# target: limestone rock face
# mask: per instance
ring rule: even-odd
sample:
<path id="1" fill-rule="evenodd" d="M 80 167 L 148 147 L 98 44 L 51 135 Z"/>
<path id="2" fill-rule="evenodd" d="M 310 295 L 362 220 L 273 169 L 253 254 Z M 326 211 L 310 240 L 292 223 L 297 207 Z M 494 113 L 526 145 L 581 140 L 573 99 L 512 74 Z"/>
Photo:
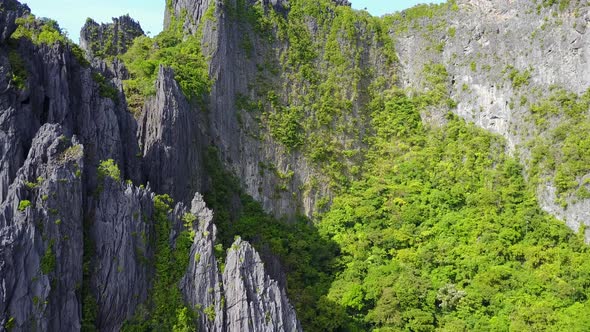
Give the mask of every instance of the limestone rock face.
<path id="1" fill-rule="evenodd" d="M 191 259 L 187 273 L 180 284 L 187 301 L 200 312 L 198 325 L 199 331 L 301 331 L 300 324 L 283 288 L 269 276 L 259 255 L 249 244 L 238 238 L 227 252 L 223 274 L 220 271 L 219 258 L 215 256 L 215 244 L 217 229 L 212 222 L 213 212 L 207 208 L 200 194 L 196 194 L 192 202 L 190 212 L 198 218 L 195 222 L 196 233 L 190 256 Z"/>
<path id="2" fill-rule="evenodd" d="M 424 64 L 439 63 L 444 65 L 449 75 L 449 96 L 458 103 L 454 113 L 491 132 L 502 135 L 506 140 L 511 151 L 519 153 L 524 165 L 528 163 L 530 153 L 527 143 L 536 136 L 552 140 L 548 133 L 559 124 L 559 120 L 551 122 L 548 128 L 538 131 L 531 119 L 530 105 L 550 95 L 550 87 L 555 86 L 580 94 L 586 91 L 590 85 L 590 34 L 586 31 L 590 22 L 590 8 L 583 2 L 573 2 L 560 10 L 557 5 L 549 7 L 538 6 L 534 2 L 523 0 L 459 0 L 455 10 L 449 10 L 441 16 L 420 20 L 411 28 L 406 31 L 390 31 L 391 36 L 397 40 L 396 47 L 401 65 L 402 84 L 407 88 L 421 90 L 423 83 Z M 589 201 L 572 197 L 567 198 L 567 209 L 557 202 L 557 191 L 554 184 L 550 181 L 540 185 L 538 192 L 539 201 L 543 209 L 566 222 L 569 227 L 577 231 L 581 225 L 590 225 L 588 214 Z M 526 86 L 515 88 L 508 75 L 514 70 L 519 73 L 527 72 L 530 76 Z M 432 34 L 425 34 L 424 30 L 428 25 L 446 22 L 448 28 L 435 30 Z M 445 116 L 434 111 L 427 116 L 440 121 Z M 443 46 L 440 52 L 434 52 L 433 40 Z M 585 236 L 590 242 L 590 230 Z"/>
<path id="3" fill-rule="evenodd" d="M 78 62 L 70 46 L 57 43 L 53 45 L 36 45 L 26 39 L 8 41 L 5 37 L 0 44 L 0 158 L 0 327 L 11 326 L 14 331 L 79 331 L 82 325 L 81 290 L 90 280 L 83 279 L 83 255 L 92 239 L 88 224 L 93 224 L 96 242 L 105 248 L 87 268 L 94 270 L 105 267 L 107 261 L 111 264 L 115 255 L 130 267 L 128 275 L 106 276 L 96 273 L 95 290 L 101 290 L 99 318 L 110 319 L 104 330 L 114 330 L 133 313 L 134 305 L 144 298 L 151 273 L 135 271 L 135 249 L 120 245 L 122 241 L 134 245 L 126 236 L 147 228 L 115 223 L 134 213 L 143 202 L 140 215 L 151 213 L 145 199 L 151 199 L 151 193 L 125 193 L 124 187 L 110 186 L 104 197 L 96 199 L 99 183 L 96 168 L 101 160 L 114 159 L 121 170 L 121 178 L 137 181 L 141 178 L 135 119 L 127 112 L 123 101 L 103 97 L 94 76 L 97 69 Z M 0 29 L 7 38 L 14 31 L 16 18 L 29 14 L 28 8 L 13 1 L 2 1 Z M 25 81 L 23 87 L 16 86 L 10 78 L 19 66 Z M 110 221 L 118 227 L 98 228 L 99 223 Z M 114 212 L 108 209 L 118 205 L 122 209 Z"/>
<path id="4" fill-rule="evenodd" d="M 0 326 L 12 326 L 14 331 L 48 330 L 73 331 L 80 329 L 80 304 L 77 297 L 77 288 L 82 282 L 83 229 L 82 225 L 84 192 L 80 173 L 84 168 L 83 156 L 84 148 L 64 135 L 63 129 L 57 124 L 42 126 L 33 141 L 24 165 L 20 168 L 14 181 L 9 187 L 5 201 L 0 206 Z"/>
<path id="5" fill-rule="evenodd" d="M 21 167 L 32 139 L 40 126 L 45 123 L 60 123 L 67 136 L 77 135 L 81 142 L 85 143 L 87 151 L 85 158 L 88 165 L 97 165 L 100 160 L 115 159 L 122 170 L 124 177 L 137 181 L 140 177 L 140 164 L 137 157 L 138 145 L 135 139 L 137 124 L 122 102 L 123 98 L 115 100 L 101 96 L 99 86 L 94 78 L 96 70 L 79 64 L 69 47 L 57 43 L 51 46 L 43 44 L 38 46 L 25 39 L 21 39 L 16 46 L 3 45 L 0 55 L 0 63 L 8 63 L 8 52 L 21 59 L 27 73 L 25 88 L 20 90 L 11 84 L 8 77 L 4 75 L 0 78 L 0 87 L 4 86 L 4 93 L 0 94 L 0 127 L 4 130 L 0 131 L 0 144 L 2 151 L 0 158 L 0 201 L 4 201 L 4 196 L 17 171 Z M 89 174 L 87 181 L 90 186 L 96 185 L 95 174 Z"/>
<path id="6" fill-rule="evenodd" d="M 263 263 L 258 253 L 246 242 L 238 238 L 228 251 L 225 269 L 223 275 L 224 291 L 227 309 L 226 313 L 227 317 L 226 326 L 228 331 L 302 331 L 294 310 L 287 298 L 284 290 L 279 287 L 278 283 L 266 274 Z"/>
<path id="7" fill-rule="evenodd" d="M 202 114 L 202 110 L 191 108 L 174 78 L 174 74 L 171 69 L 160 66 L 156 83 L 156 95 L 147 101 L 139 120 L 139 129 L 138 136 L 141 146 L 144 163 L 144 173 L 153 190 L 158 193 L 168 193 L 177 201 L 189 202 L 194 192 L 202 190 L 204 181 L 203 146 L 205 139 L 203 133 L 205 129 L 200 127 Z"/>
<path id="8" fill-rule="evenodd" d="M 152 221 L 153 211 L 153 194 L 148 190 L 135 187 L 131 185 L 124 185 L 107 177 L 101 187 L 94 214 L 94 219 L 90 227 L 90 240 L 95 248 L 90 281 L 99 309 L 96 321 L 97 328 L 102 331 L 119 331 L 123 322 L 132 317 L 138 305 L 146 301 L 150 287 L 154 268 L 149 263 L 153 260 L 154 248 L 150 243 L 154 236 Z"/>
<path id="9" fill-rule="evenodd" d="M 291 220 L 297 215 L 313 216 L 318 200 L 328 198 L 332 195 L 328 185 L 330 179 L 300 151 L 291 151 L 271 136 L 260 123 L 260 116 L 249 114 L 235 101 L 242 97 L 255 96 L 254 83 L 260 81 L 265 68 L 275 66 L 280 69 L 281 53 L 286 53 L 290 43 L 277 38 L 271 42 L 244 25 L 244 19 L 231 14 L 241 6 L 255 6 L 268 14 L 273 10 L 287 18 L 290 6 L 288 1 L 280 0 L 251 1 L 173 0 L 166 9 L 165 27 L 180 19 L 186 33 L 197 34 L 202 37 L 203 52 L 209 63 L 209 75 L 213 83 L 206 108 L 205 116 L 198 122 L 206 129 L 207 145 L 215 147 L 225 168 L 231 171 L 240 181 L 247 194 L 262 204 L 266 211 L 278 217 L 284 216 Z M 365 50 L 359 61 L 366 70 L 381 75 L 390 71 L 382 54 L 382 44 L 374 41 L 370 31 L 369 37 L 359 40 Z M 295 98 L 288 87 L 292 84 L 287 75 L 278 75 L 265 78 L 285 102 Z M 312 38 L 321 45 L 326 37 L 313 19 L 309 19 L 308 25 Z M 337 137 L 338 141 L 349 143 L 360 149 L 363 134 L 359 132 L 359 137 Z M 366 99 L 357 98 L 351 103 L 354 110 L 362 109 Z M 333 1 L 337 5 L 349 6 L 349 1 Z M 243 47 L 245 39 L 252 43 L 249 51 Z M 352 84 L 346 94 L 354 95 Z M 317 182 L 317 186 L 308 187 L 310 182 Z M 293 173 L 288 179 L 280 176 Z M 330 64 L 318 63 L 318 68 Z M 370 78 L 363 85 L 370 86 Z"/>
<path id="10" fill-rule="evenodd" d="M 215 244 L 217 233 L 217 229 L 213 222 L 213 212 L 207 208 L 201 195 L 197 194 L 192 201 L 190 212 L 198 218 L 195 224 L 196 231 L 193 245 L 190 254 L 190 261 L 187 273 L 182 281 L 181 287 L 189 304 L 204 311 L 215 313 L 215 317 L 203 313 L 199 315 L 198 326 L 200 331 L 224 331 L 225 313 L 225 303 L 223 299 L 223 286 L 221 274 L 220 275 L 218 261 L 215 255 Z"/>
<path id="11" fill-rule="evenodd" d="M 6 41 L 16 27 L 15 20 L 29 13 L 28 8 L 14 1 L 4 0 L 0 4 L 0 166 L 0 331 L 10 327 L 12 331 L 78 331 L 91 324 L 102 331 L 117 331 L 149 303 L 154 274 L 154 193 L 170 194 L 178 203 L 168 218 L 173 227 L 170 237 L 170 246 L 184 226 L 183 216 L 190 212 L 197 217 L 190 264 L 185 277 L 179 285 L 188 304 L 200 309 L 199 326 L 200 331 L 226 331 L 235 327 L 236 312 L 229 322 L 225 298 L 239 296 L 224 291 L 223 278 L 215 256 L 215 225 L 201 195 L 194 193 L 204 187 L 203 148 L 209 145 L 208 126 L 204 113 L 188 103 L 175 80 L 171 69 L 159 67 L 156 95 L 147 101 L 138 121 L 128 112 L 120 81 L 127 78 L 126 68 L 116 60 L 109 64 L 98 58 L 123 53 L 132 39 L 143 33 L 137 23 L 127 17 L 115 19 L 112 25 L 99 25 L 89 20 L 82 32 L 82 43 L 92 61 L 90 65 L 78 61 L 69 45 L 36 45 L 26 39 Z M 277 322 L 298 323 L 284 292 L 266 275 L 259 265 L 256 271 L 277 296 L 257 298 L 257 310 L 268 308 Z M 101 96 L 100 84 L 108 84 L 119 91 L 118 98 Z M 15 85 L 11 77 L 17 69 L 27 73 L 22 87 Z M 115 175 L 99 173 L 99 166 L 111 159 L 107 164 L 117 170 Z M 107 47 L 109 33 L 117 38 L 112 48 Z M 262 325 L 254 325 L 253 330 L 263 330 Z M 99 73 L 105 78 L 101 82 L 96 79 Z M 256 312 L 257 324 L 262 314 Z M 89 309 L 94 315 L 85 317 Z"/>

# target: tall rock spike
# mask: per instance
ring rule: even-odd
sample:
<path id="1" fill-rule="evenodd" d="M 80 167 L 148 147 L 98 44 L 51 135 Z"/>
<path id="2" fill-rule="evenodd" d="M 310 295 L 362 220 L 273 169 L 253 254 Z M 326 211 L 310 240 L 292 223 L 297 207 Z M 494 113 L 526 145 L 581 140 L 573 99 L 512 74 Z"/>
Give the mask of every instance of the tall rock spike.
<path id="1" fill-rule="evenodd" d="M 302 331 L 300 324 L 296 317 L 295 311 L 287 298 L 285 291 L 279 287 L 278 283 L 266 274 L 263 263 L 258 253 L 247 243 L 238 238 L 228 252 L 225 270 L 223 275 L 224 291 L 227 309 L 226 327 L 228 331 Z"/>

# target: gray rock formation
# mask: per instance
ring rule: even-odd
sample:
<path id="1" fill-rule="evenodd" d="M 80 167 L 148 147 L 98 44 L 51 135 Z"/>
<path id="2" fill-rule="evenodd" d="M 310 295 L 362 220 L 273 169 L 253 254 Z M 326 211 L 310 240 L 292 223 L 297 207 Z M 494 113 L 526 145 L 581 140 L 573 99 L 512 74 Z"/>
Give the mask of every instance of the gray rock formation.
<path id="1" fill-rule="evenodd" d="M 80 33 L 80 47 L 85 50 L 90 58 L 96 57 L 101 58 L 113 57 L 125 53 L 137 37 L 145 35 L 138 21 L 133 20 L 129 15 L 125 15 L 118 18 L 112 18 L 113 23 L 103 24 L 99 24 L 92 19 L 88 18 Z"/>
<path id="2" fill-rule="evenodd" d="M 223 277 L 224 291 L 227 309 L 227 316 L 226 327 L 228 331 L 302 331 L 294 310 L 288 300 L 284 290 L 279 287 L 277 282 L 266 275 L 264 265 L 256 251 L 247 243 L 238 238 L 228 251 Z"/>
<path id="3" fill-rule="evenodd" d="M 93 70 L 78 62 L 69 46 L 57 43 L 53 45 L 36 45 L 25 39 L 2 42 L 0 49 L 1 76 L 0 113 L 0 194 L 2 221 L 0 227 L 2 290 L 0 305 L 0 327 L 12 326 L 14 330 L 34 330 L 77 331 L 81 325 L 80 288 L 82 284 L 82 253 L 84 249 L 83 231 L 84 220 L 94 217 L 96 210 L 103 220 L 108 215 L 101 204 L 95 209 L 94 193 L 97 186 L 96 166 L 100 160 L 114 158 L 121 167 L 124 178 L 140 179 L 139 162 L 137 157 L 138 145 L 135 139 L 136 123 L 126 111 L 123 103 L 101 96 L 99 85 L 93 77 Z M 130 297 L 123 300 L 132 303 L 121 309 L 120 284 L 112 282 L 103 293 L 103 305 L 122 312 L 104 314 L 116 325 L 121 323 L 134 308 L 132 304 L 140 300 L 142 295 L 137 289 L 149 276 L 130 271 L 128 277 L 120 276 L 116 280 L 138 282 L 136 286 L 125 285 L 131 294 L 139 293 L 139 300 Z M 11 1 L 3 1 L 1 29 L 7 37 L 15 28 L 15 19 L 28 13 L 25 7 Z M 120 239 L 116 232 L 122 229 L 103 229 L 101 235 L 102 242 Z M 22 90 L 11 82 L 11 77 L 17 68 L 26 81 Z M 114 251 L 105 250 L 104 255 L 97 257 L 96 263 L 112 262 Z M 134 204 L 124 204 L 124 199 L 111 189 L 112 198 L 120 198 L 119 205 L 129 208 Z M 132 212 L 116 211 L 124 215 Z M 125 262 L 132 268 L 132 262 Z M 116 288 L 114 294 L 108 292 Z"/>
<path id="4" fill-rule="evenodd" d="M 190 255 L 191 259 L 187 273 L 180 284 L 188 303 L 200 313 L 198 325 L 200 331 L 301 331 L 300 324 L 283 288 L 269 276 L 259 255 L 249 244 L 238 238 L 227 252 L 223 277 L 220 272 L 218 259 L 215 255 L 216 228 L 212 221 L 214 213 L 206 207 L 200 194 L 196 194 L 192 202 L 191 213 L 198 218 L 195 222 L 196 234 Z"/>
<path id="5" fill-rule="evenodd" d="M 272 137 L 260 122 L 261 114 L 252 114 L 239 108 L 236 101 L 239 96 L 255 97 L 258 93 L 252 83 L 262 79 L 266 80 L 286 104 L 299 106 L 298 96 L 305 91 L 291 91 L 292 80 L 281 65 L 280 54 L 289 48 L 289 42 L 276 40 L 272 42 L 256 33 L 253 28 L 244 23 L 244 19 L 230 14 L 242 4 L 234 0 L 225 2 L 213 1 L 173 0 L 166 12 L 165 27 L 174 20 L 184 18 L 184 29 L 189 33 L 202 33 L 203 52 L 209 60 L 209 74 L 214 83 L 212 87 L 207 108 L 206 126 L 211 143 L 218 151 L 223 164 L 237 176 L 246 192 L 262 204 L 265 210 L 277 216 L 292 218 L 298 214 L 312 216 L 318 199 L 332 196 L 327 184 L 331 181 L 318 166 L 306 158 L 301 151 L 291 151 Z M 354 42 L 363 43 L 365 52 L 359 62 L 368 71 L 375 72 L 375 77 L 388 76 L 391 69 L 384 60 L 383 45 L 372 41 L 372 31 L 365 31 L 371 36 Z M 284 0 L 259 2 L 247 1 L 245 6 L 261 6 L 267 11 L 276 10 L 282 13 L 282 8 L 288 8 Z M 309 19 L 309 29 L 313 39 L 323 44 L 326 38 L 325 32 L 320 30 L 316 21 Z M 353 139 L 345 135 L 336 138 L 339 143 L 352 145 L 351 149 L 361 149 L 363 132 Z M 352 107 L 356 112 L 364 107 L 367 102 L 366 98 L 353 98 Z M 275 66 L 286 72 L 284 76 L 269 74 L 260 69 Z M 354 85 L 351 83 L 343 94 L 353 96 Z M 245 38 L 252 43 L 250 50 L 245 49 L 243 45 Z M 317 67 L 322 68 L 329 65 L 318 60 Z M 345 1 L 336 1 L 336 5 L 350 5 Z M 367 77 L 366 87 L 370 84 L 371 79 Z M 342 120 L 350 124 L 353 119 Z M 293 174 L 286 179 L 284 174 Z M 312 186 L 312 182 L 319 184 Z"/>
<path id="6" fill-rule="evenodd" d="M 225 317 L 225 302 L 223 296 L 223 286 L 217 258 L 215 256 L 215 244 L 217 233 L 216 227 L 213 223 L 213 212 L 207 208 L 200 194 L 196 194 L 192 202 L 190 211 L 197 219 L 194 226 L 196 230 L 194 242 L 190 254 L 190 261 L 187 273 L 183 279 L 181 284 L 181 288 L 186 299 L 189 304 L 200 312 L 198 322 L 199 331 L 225 331 L 224 327 Z M 204 314 L 205 310 L 208 314 Z M 215 313 L 213 317 L 211 313 Z"/>
<path id="7" fill-rule="evenodd" d="M 192 108 L 187 101 L 176 81 L 172 70 L 163 66 L 160 66 L 156 83 L 156 96 L 147 100 L 139 120 L 139 130 L 138 135 L 144 161 L 144 174 L 152 189 L 158 193 L 168 193 L 177 201 L 189 202 L 194 192 L 202 191 L 204 182 L 203 145 L 207 143 L 203 133 L 205 129 L 200 127 L 204 125 L 202 111 L 197 108 Z"/>
<path id="8" fill-rule="evenodd" d="M 169 27 L 172 22 L 174 17 L 178 18 L 182 18 L 183 13 L 186 13 L 185 22 L 184 27 L 188 29 L 188 32 L 195 33 L 206 11 L 212 6 L 217 6 L 219 2 L 215 0 L 172 0 L 167 4 L 164 22 L 164 28 Z M 260 3 L 266 7 L 270 5 L 274 7 L 275 10 L 282 12 L 289 8 L 289 0 L 264 0 L 260 1 L 254 0 L 247 0 L 243 2 L 248 6 Z M 351 6 L 350 0 L 332 0 L 336 5 Z M 224 5 L 235 6 L 236 2 L 233 0 L 224 4 Z"/>
<path id="9" fill-rule="evenodd" d="M 27 39 L 5 42 L 15 29 L 15 19 L 28 13 L 26 6 L 7 0 L 0 3 L 0 29 L 2 36 L 0 53 L 0 163 L 0 330 L 27 331 L 31 330 L 78 331 L 85 324 L 93 324 L 102 331 L 117 331 L 149 297 L 154 272 L 150 262 L 154 257 L 153 194 L 150 189 L 141 189 L 98 174 L 97 167 L 103 160 L 112 159 L 121 171 L 120 178 L 138 184 L 144 180 L 152 184 L 158 192 L 171 194 L 179 201 L 187 201 L 204 183 L 202 152 L 207 124 L 201 112 L 188 104 L 175 81 L 171 70 L 160 67 L 156 96 L 145 104 L 139 132 L 135 119 L 127 112 L 122 93 L 114 99 L 101 96 L 101 83 L 119 88 L 127 73 L 121 63 L 106 64 L 97 60 L 89 67 L 78 62 L 68 44 L 36 45 Z M 225 331 L 228 323 L 224 297 L 231 295 L 223 293 L 222 277 L 214 254 L 215 234 L 211 211 L 205 207 L 201 197 L 196 195 L 191 210 L 200 220 L 191 254 L 193 258 L 181 285 L 188 304 L 201 305 L 200 328 Z M 93 53 L 91 42 L 104 47 L 106 31 L 122 29 L 133 21 L 120 20 L 109 26 L 87 25 L 85 43 Z M 297 322 L 283 290 L 272 291 L 281 296 L 279 307 L 272 309 L 277 321 Z M 175 227 L 170 235 L 171 245 L 183 225 L 184 205 L 179 203 L 169 219 Z M 82 296 L 90 296 L 96 304 L 96 317 L 83 317 L 85 301 Z M 17 69 L 26 74 L 24 88 L 16 87 L 11 78 Z M 256 302 L 263 308 L 274 308 L 272 303 L 264 303 L 277 298 L 265 297 Z M 122 52 L 130 39 L 127 34 L 115 52 Z M 92 26 L 102 33 L 98 40 L 91 40 Z M 217 318 L 211 319 L 203 313 L 210 305 Z M 107 79 L 96 82 L 96 72 L 101 72 Z M 268 287 L 276 287 L 266 276 Z M 147 167 L 142 171 L 141 155 Z"/>
<path id="10" fill-rule="evenodd" d="M 83 157 L 84 149 L 65 136 L 61 126 L 47 124 L 40 129 L 32 143 L 27 159 L 18 172 L 15 181 L 9 188 L 7 198 L 0 208 L 0 327 L 12 326 L 11 331 L 74 331 L 80 328 L 80 305 L 77 295 L 77 288 L 82 282 L 82 227 L 84 191 L 80 172 L 84 170 Z"/>
<path id="11" fill-rule="evenodd" d="M 153 211 L 153 194 L 148 190 L 138 188 L 131 185 L 125 185 L 110 178 L 106 177 L 101 185 L 94 214 L 94 219 L 90 227 L 90 236 L 94 249 L 94 259 L 92 263 L 91 280 L 91 285 L 98 307 L 96 326 L 100 331 L 119 331 L 123 322 L 133 316 L 138 305 L 146 301 L 150 287 L 153 273 L 153 268 L 150 263 L 153 259 L 153 244 L 154 233 L 152 221 Z"/>
<path id="12" fill-rule="evenodd" d="M 137 125 L 120 100 L 114 100 L 101 96 L 100 88 L 93 75 L 93 69 L 80 65 L 71 51 L 70 47 L 57 43 L 50 46 L 44 44 L 37 46 L 24 38 L 15 43 L 19 46 L 3 45 L 0 55 L 0 63 L 9 63 L 7 52 L 22 60 L 26 76 L 26 86 L 23 91 L 10 84 L 9 77 L 3 75 L 0 79 L 0 87 L 5 87 L 0 97 L 0 126 L 3 130 L 0 134 L 0 145 L 3 151 L 0 160 L 0 201 L 2 201 L 8 186 L 13 181 L 16 171 L 23 163 L 32 138 L 42 123 L 60 123 L 68 136 L 76 134 L 85 145 L 88 153 L 84 156 L 88 165 L 97 165 L 100 160 L 115 159 L 121 167 L 124 177 L 136 181 L 140 178 L 137 142 L 135 138 Z M 88 181 L 90 186 L 96 185 L 96 176 L 90 172 Z"/>

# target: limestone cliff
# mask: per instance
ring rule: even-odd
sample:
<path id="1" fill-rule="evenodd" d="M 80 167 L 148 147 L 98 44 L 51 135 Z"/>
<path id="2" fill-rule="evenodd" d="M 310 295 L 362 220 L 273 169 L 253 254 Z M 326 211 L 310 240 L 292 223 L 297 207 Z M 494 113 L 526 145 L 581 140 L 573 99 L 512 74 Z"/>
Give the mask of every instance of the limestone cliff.
<path id="1" fill-rule="evenodd" d="M 561 194 L 555 182 L 560 163 L 567 164 L 560 151 L 555 151 L 557 162 L 556 170 L 539 166 L 533 155 L 535 150 L 540 151 L 540 140 L 558 150 L 564 144 L 554 134 L 555 130 L 571 120 L 566 114 L 540 114 L 542 103 L 554 98 L 563 91 L 581 95 L 590 87 L 590 35 L 586 32 L 590 21 L 590 9 L 585 1 L 570 1 L 566 6 L 556 4 L 548 6 L 529 1 L 475 0 L 459 0 L 452 9 L 441 8 L 435 16 L 418 18 L 407 24 L 402 18 L 394 22 L 389 33 L 396 40 L 404 86 L 417 91 L 424 89 L 424 67 L 429 64 L 442 64 L 448 73 L 448 94 L 457 104 L 453 112 L 485 129 L 504 136 L 512 153 L 517 153 L 528 168 L 529 176 L 537 176 L 539 202 L 545 210 L 565 221 L 570 228 L 577 230 L 583 225 L 588 225 L 590 201 L 567 191 Z M 575 188 L 585 187 L 586 171 L 575 177 Z M 441 120 L 441 115 L 434 109 L 427 117 Z M 585 236 L 590 242 L 590 231 Z M 556 109 L 564 105 L 555 105 Z"/>
<path id="2" fill-rule="evenodd" d="M 329 198 L 333 189 L 341 185 L 361 159 L 363 140 L 369 127 L 368 119 L 360 114 L 370 102 L 369 87 L 382 79 L 392 84 L 394 69 L 388 52 L 388 43 L 382 39 L 380 27 L 370 17 L 359 15 L 359 23 L 338 21 L 344 12 L 325 23 L 310 15 L 300 15 L 302 10 L 284 1 L 210 1 L 174 0 L 166 9 L 165 27 L 180 19 L 186 32 L 202 37 L 203 53 L 209 60 L 209 75 L 214 82 L 208 99 L 206 125 L 211 144 L 218 150 L 223 163 L 239 178 L 247 193 L 260 202 L 266 210 L 278 216 L 312 215 L 322 207 L 318 202 Z M 308 59 L 310 65 L 304 69 L 311 77 L 300 77 L 303 64 L 295 60 L 297 49 L 292 43 L 297 38 L 318 46 L 319 50 Z M 273 125 L 283 112 L 293 112 L 292 122 L 285 124 L 298 133 L 286 133 Z M 348 1 L 326 1 L 318 4 L 320 11 L 336 12 L 340 6 L 349 6 Z M 332 96 L 348 109 L 339 114 L 333 105 L 320 105 L 322 97 Z M 292 24 L 294 29 L 300 29 L 301 36 L 285 36 L 281 29 L 282 24 Z M 364 71 L 367 75 L 361 78 L 338 74 L 338 70 Z M 345 25 L 359 24 L 351 35 L 344 35 Z M 344 57 L 337 62 L 344 68 L 338 68 L 331 47 L 338 48 L 337 54 Z M 317 115 L 316 108 L 330 108 L 333 114 Z M 350 150 L 350 155 L 342 155 L 339 151 Z"/>

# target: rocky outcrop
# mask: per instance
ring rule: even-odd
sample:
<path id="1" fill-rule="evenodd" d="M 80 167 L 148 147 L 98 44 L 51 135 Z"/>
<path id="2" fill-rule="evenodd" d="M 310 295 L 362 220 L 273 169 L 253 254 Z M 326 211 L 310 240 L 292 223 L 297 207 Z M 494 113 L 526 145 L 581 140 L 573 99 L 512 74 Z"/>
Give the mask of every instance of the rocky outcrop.
<path id="1" fill-rule="evenodd" d="M 197 325 L 200 331 L 225 331 L 224 327 L 225 317 L 225 304 L 221 274 L 220 275 L 218 261 L 215 255 L 215 246 L 217 234 L 216 226 L 213 223 L 213 212 L 207 208 L 201 195 L 197 193 L 192 202 L 190 212 L 197 217 L 195 224 L 195 236 L 193 245 L 190 252 L 190 261 L 187 273 L 181 283 L 181 288 L 187 301 L 193 308 L 197 308 L 200 312 Z"/>
<path id="2" fill-rule="evenodd" d="M 224 291 L 227 309 L 226 314 L 227 318 L 226 325 L 227 331 L 302 331 L 294 310 L 288 300 L 284 290 L 279 287 L 277 282 L 271 279 L 265 272 L 264 265 L 257 252 L 247 243 L 238 238 L 228 251 L 223 277 Z"/>
<path id="3" fill-rule="evenodd" d="M 135 187 L 131 185 L 125 185 L 110 178 L 106 177 L 100 187 L 94 217 L 89 230 L 93 251 L 91 278 L 90 284 L 98 306 L 98 310 L 95 325 L 101 331 L 119 331 L 123 323 L 133 316 L 138 305 L 145 302 L 148 296 L 153 274 L 153 268 L 150 263 L 153 259 L 154 249 L 152 244 L 154 239 L 153 214 L 153 194 L 148 190 Z"/>
<path id="4" fill-rule="evenodd" d="M 96 57 L 101 58 L 115 57 L 126 52 L 136 38 L 145 35 L 139 23 L 131 18 L 128 14 L 117 18 L 112 18 L 113 23 L 104 24 L 100 24 L 89 18 L 81 29 L 80 36 L 80 47 L 85 50 L 90 58 Z"/>
<path id="5" fill-rule="evenodd" d="M 198 1 L 190 0 L 172 0 L 166 4 L 164 23 L 164 29 L 168 29 L 175 19 L 184 19 L 184 28 L 191 33 L 196 33 L 198 29 L 199 24 L 203 19 L 207 10 L 212 6 L 217 6 L 217 0 L 202 0 Z"/>
<path id="6" fill-rule="evenodd" d="M 191 213 L 198 218 L 195 222 L 196 234 L 190 255 L 191 259 L 187 273 L 182 281 L 181 286 L 188 303 L 200 312 L 198 326 L 200 331 L 301 331 L 300 324 L 283 288 L 268 275 L 259 254 L 247 243 L 237 238 L 226 254 L 223 278 L 220 273 L 218 259 L 215 255 L 216 227 L 212 222 L 213 214 L 205 205 L 200 194 L 196 194 L 192 202 Z"/>
<path id="7" fill-rule="evenodd" d="M 56 331 L 74 331 L 80 329 L 80 303 L 77 296 L 78 287 L 82 282 L 83 229 L 82 225 L 84 192 L 80 174 L 84 169 L 83 156 L 84 148 L 66 136 L 61 126 L 48 124 L 41 127 L 34 140 L 26 160 L 8 191 L 7 199 L 0 207 L 0 326 L 12 327 L 11 331 L 51 330 Z"/>
<path id="8" fill-rule="evenodd" d="M 10 63 L 8 53 L 22 64 L 26 82 L 23 91 L 11 84 L 6 76 L 0 77 L 0 87 L 4 86 L 4 92 L 0 96 L 0 126 L 3 130 L 0 134 L 0 144 L 2 148 L 0 178 L 0 201 L 24 160 L 32 138 L 42 123 L 60 123 L 68 136 L 76 134 L 85 145 L 87 150 L 85 157 L 88 165 L 97 165 L 100 160 L 115 159 L 120 166 L 124 177 L 138 182 L 140 177 L 138 153 L 138 145 L 135 138 L 137 125 L 132 116 L 127 111 L 121 98 L 103 96 L 104 87 L 99 84 L 111 85 L 111 82 L 97 82 L 97 74 L 93 69 L 81 65 L 73 54 L 70 46 L 57 43 L 53 45 L 35 45 L 29 40 L 23 38 L 15 42 L 17 46 L 3 45 L 0 59 L 1 63 Z M 96 176 L 91 172 L 87 180 L 91 187 L 96 186 Z"/>
<path id="9" fill-rule="evenodd" d="M 141 147 L 144 163 L 144 174 L 152 189 L 158 193 L 168 193 L 177 201 L 183 201 L 188 202 L 195 191 L 202 191 L 204 180 L 203 147 L 207 142 L 203 133 L 205 131 L 202 112 L 197 108 L 191 107 L 174 78 L 172 69 L 160 66 L 156 83 L 156 96 L 147 100 L 141 115 L 138 135 Z"/>
<path id="10" fill-rule="evenodd" d="M 75 331 L 81 329 L 81 293 L 83 268 L 82 255 L 85 249 L 83 235 L 85 220 L 92 219 L 97 212 L 102 223 L 110 214 L 104 204 L 129 208 L 135 206 L 130 203 L 125 204 L 125 196 L 114 190 L 109 191 L 118 204 L 94 200 L 98 182 L 96 167 L 101 160 L 114 159 L 121 168 L 123 178 L 139 181 L 140 176 L 135 122 L 121 101 L 114 97 L 103 97 L 104 84 L 111 85 L 110 81 L 97 82 L 95 70 L 78 61 L 71 47 L 62 43 L 36 45 L 26 39 L 3 41 L 0 46 L 0 86 L 3 91 L 0 95 L 0 183 L 1 220 L 0 227 L 2 290 L 0 305 L 0 326 L 13 328 L 18 331 L 40 330 Z M 126 281 L 129 298 L 121 299 L 119 284 L 99 273 L 95 285 L 109 280 L 110 285 L 101 284 L 101 313 L 113 321 L 108 324 L 121 324 L 127 313 L 133 311 L 133 304 L 145 296 L 137 290 L 149 276 L 132 270 L 135 264 L 123 258 L 130 269 L 128 276 L 118 275 L 117 281 Z M 1 29 L 8 36 L 16 26 L 14 20 L 29 12 L 15 2 L 3 1 Z M 135 231 L 113 227 L 113 229 L 95 228 L 103 242 L 119 240 L 134 244 L 118 235 L 118 230 L 128 236 Z M 106 243 L 103 247 L 112 250 L 104 250 L 95 260 L 102 267 L 113 260 L 112 254 L 123 254 L 122 250 L 135 250 L 123 246 L 115 250 Z M 13 76 L 18 74 L 24 83 L 21 87 L 14 84 Z M 133 212 L 118 210 L 118 214 L 129 215 Z M 135 260 L 135 256 L 127 254 L 129 260 Z M 132 298 L 139 293 L 139 299 Z"/>

